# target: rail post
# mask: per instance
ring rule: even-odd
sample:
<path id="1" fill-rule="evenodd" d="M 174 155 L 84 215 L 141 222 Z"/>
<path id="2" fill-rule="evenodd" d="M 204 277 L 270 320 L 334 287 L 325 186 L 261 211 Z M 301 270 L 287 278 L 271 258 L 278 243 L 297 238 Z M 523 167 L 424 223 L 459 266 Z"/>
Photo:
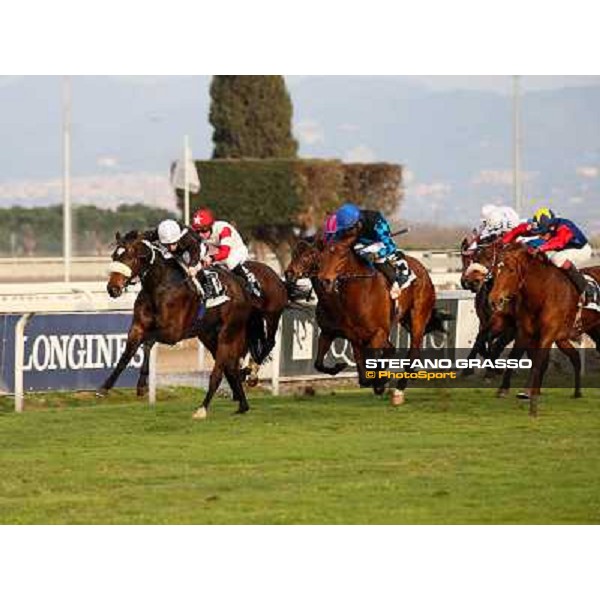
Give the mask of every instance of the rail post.
<path id="1" fill-rule="evenodd" d="M 24 367 L 25 345 L 24 335 L 26 326 L 30 320 L 34 313 L 25 313 L 20 317 L 15 326 L 15 354 L 14 377 L 14 401 L 15 411 L 19 413 L 23 412 L 24 406 Z"/>

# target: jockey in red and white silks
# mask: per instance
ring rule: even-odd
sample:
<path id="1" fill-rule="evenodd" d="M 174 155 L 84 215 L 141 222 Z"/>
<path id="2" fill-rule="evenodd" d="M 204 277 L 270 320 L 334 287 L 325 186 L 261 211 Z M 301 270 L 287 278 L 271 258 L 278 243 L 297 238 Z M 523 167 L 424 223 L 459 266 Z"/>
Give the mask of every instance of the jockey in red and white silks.
<path id="1" fill-rule="evenodd" d="M 250 292 L 256 296 L 261 296 L 260 288 L 255 276 L 244 264 L 249 259 L 249 252 L 239 233 L 234 226 L 225 221 L 216 220 L 212 212 L 205 207 L 195 212 L 193 216 L 191 226 L 199 235 L 203 241 L 215 249 L 214 254 L 209 254 L 202 259 L 205 267 L 213 263 L 225 265 L 230 270 L 244 279 Z"/>

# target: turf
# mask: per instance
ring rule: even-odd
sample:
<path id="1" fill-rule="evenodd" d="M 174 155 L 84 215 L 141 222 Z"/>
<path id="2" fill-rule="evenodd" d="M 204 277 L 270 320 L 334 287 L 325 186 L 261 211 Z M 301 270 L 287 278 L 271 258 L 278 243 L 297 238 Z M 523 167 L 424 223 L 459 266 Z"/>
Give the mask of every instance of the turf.
<path id="1" fill-rule="evenodd" d="M 0 523 L 8 523 L 366 524 L 485 523 L 600 523 L 600 391 L 586 389 L 584 399 L 571 400 L 568 390 L 548 390 L 540 407 L 540 418 L 531 419 L 519 401 L 495 399 L 489 390 L 410 390 L 407 403 L 397 409 L 363 391 L 304 397 L 254 397 L 250 414 L 232 417 L 233 403 L 217 397 L 207 422 L 195 422 L 189 417 L 198 401 L 198 391 L 183 388 L 160 390 L 159 402 L 153 409 L 135 398 L 131 392 L 116 392 L 111 401 L 96 403 L 85 395 L 61 394 L 30 397 L 25 414 L 10 413 L 10 400 L 3 400 L 0 415 Z"/>

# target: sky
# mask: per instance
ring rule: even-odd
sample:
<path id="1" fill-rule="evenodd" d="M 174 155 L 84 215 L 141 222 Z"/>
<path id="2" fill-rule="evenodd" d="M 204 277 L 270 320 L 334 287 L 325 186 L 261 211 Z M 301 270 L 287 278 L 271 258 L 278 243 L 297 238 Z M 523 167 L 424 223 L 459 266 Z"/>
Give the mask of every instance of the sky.
<path id="1" fill-rule="evenodd" d="M 74 201 L 112 207 L 126 201 L 139 201 L 174 209 L 174 201 L 167 177 L 171 161 L 181 155 L 183 136 L 189 133 L 195 158 L 210 158 L 212 130 L 208 122 L 210 76 L 87 76 L 72 78 L 72 188 Z M 504 114 L 496 117 L 502 124 L 503 144 L 508 144 L 510 97 L 513 78 L 509 76 L 413 76 L 381 78 L 347 78 L 303 76 L 286 76 L 294 107 L 294 130 L 300 143 L 300 156 L 339 157 L 347 161 L 371 161 L 382 160 L 405 163 L 409 197 L 408 216 L 418 216 L 427 205 L 428 217 L 434 218 L 443 202 L 437 200 L 460 193 L 440 167 L 440 142 L 434 138 L 426 139 L 407 122 L 394 134 L 398 139 L 374 139 L 376 131 L 392 131 L 407 115 L 395 114 L 392 103 L 415 94 L 435 104 L 437 98 L 450 98 L 453 93 L 488 93 L 497 98 Z M 0 130 L 3 140 L 0 150 L 0 207 L 16 203 L 31 206 L 60 202 L 62 186 L 61 94 L 63 80 L 59 77 L 0 77 Z M 568 76 L 522 76 L 519 82 L 524 95 L 567 88 L 600 86 L 600 77 Z M 505 194 L 510 183 L 510 149 L 505 147 L 503 163 L 470 169 L 463 165 L 464 177 L 503 180 Z M 596 157 L 590 155 L 588 162 L 582 157 L 579 169 L 595 169 Z M 428 120 L 427 115 L 420 115 L 419 127 L 424 131 Z M 347 121 L 337 123 L 336 117 L 348 113 Z M 480 139 L 481 149 L 495 140 Z M 472 156 L 474 165 L 482 156 Z M 422 198 L 429 204 L 414 204 Z M 382 114 L 390 121 L 381 123 Z"/>

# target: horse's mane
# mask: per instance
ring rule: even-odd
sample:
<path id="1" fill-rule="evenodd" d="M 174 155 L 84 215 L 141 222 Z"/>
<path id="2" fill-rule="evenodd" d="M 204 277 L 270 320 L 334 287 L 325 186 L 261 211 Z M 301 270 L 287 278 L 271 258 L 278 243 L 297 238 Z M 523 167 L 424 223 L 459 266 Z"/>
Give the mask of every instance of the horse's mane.
<path id="1" fill-rule="evenodd" d="M 136 240 L 140 237 L 140 232 L 137 230 L 131 230 L 122 235 L 121 237 L 122 241 L 127 242 L 132 242 Z"/>

